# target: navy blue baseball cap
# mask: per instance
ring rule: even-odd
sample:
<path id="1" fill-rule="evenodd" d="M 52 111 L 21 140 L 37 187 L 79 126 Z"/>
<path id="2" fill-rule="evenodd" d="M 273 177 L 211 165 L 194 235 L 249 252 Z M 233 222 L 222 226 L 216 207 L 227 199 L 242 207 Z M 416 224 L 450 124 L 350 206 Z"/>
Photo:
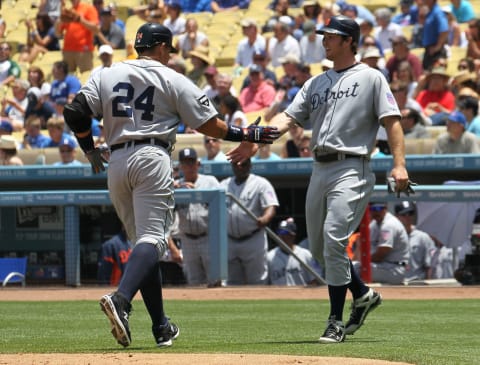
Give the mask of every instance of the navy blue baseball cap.
<path id="1" fill-rule="evenodd" d="M 179 161 L 183 161 L 187 159 L 197 160 L 198 156 L 196 150 L 192 148 L 184 148 L 186 149 L 182 149 L 179 153 Z"/>
<path id="2" fill-rule="evenodd" d="M 447 119 L 450 121 L 461 124 L 461 125 L 465 127 L 467 123 L 466 116 L 465 118 L 464 114 L 459 111 L 453 111 L 448 117 Z"/>
<path id="3" fill-rule="evenodd" d="M 317 34 L 321 34 L 328 33 L 340 35 L 345 36 L 352 37 L 354 42 L 358 43 L 360 35 L 360 28 L 358 24 L 355 20 L 348 17 L 342 15 L 338 15 L 330 18 L 323 27 L 316 31 Z"/>

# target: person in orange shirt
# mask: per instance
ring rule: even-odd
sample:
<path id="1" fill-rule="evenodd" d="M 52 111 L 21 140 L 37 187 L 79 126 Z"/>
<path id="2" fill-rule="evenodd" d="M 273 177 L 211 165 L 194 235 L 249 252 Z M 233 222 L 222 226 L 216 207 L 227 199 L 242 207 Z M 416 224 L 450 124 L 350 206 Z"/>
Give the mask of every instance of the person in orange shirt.
<path id="1" fill-rule="evenodd" d="M 75 14 L 76 16 L 69 18 L 61 16 L 55 21 L 55 32 L 58 37 L 63 37 L 64 41 L 63 46 L 63 59 L 68 65 L 69 72 L 74 72 L 78 68 L 81 73 L 93 69 L 94 36 L 99 30 L 99 18 L 97 10 L 93 5 L 77 0 L 71 0 L 72 5 L 71 14 Z M 62 4 L 62 13 L 65 8 Z"/>

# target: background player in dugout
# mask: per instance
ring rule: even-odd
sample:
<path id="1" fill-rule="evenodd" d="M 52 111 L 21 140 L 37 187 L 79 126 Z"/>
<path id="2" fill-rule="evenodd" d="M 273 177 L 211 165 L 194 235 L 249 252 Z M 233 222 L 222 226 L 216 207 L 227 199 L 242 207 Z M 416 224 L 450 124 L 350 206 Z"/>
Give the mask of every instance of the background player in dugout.
<path id="1" fill-rule="evenodd" d="M 346 253 L 348 239 L 360 222 L 375 184 L 375 177 L 369 165 L 369 157 L 374 147 L 376 135 L 380 124 L 385 126 L 393 158 L 393 167 L 389 175 L 395 179 L 397 191 L 405 191 L 409 186 L 408 174 L 405 167 L 404 139 L 400 121 L 400 112 L 383 74 L 363 64 L 358 64 L 355 59 L 360 33 L 359 26 L 354 20 L 344 16 L 333 16 L 329 23 L 316 32 L 324 35 L 323 42 L 327 58 L 333 61 L 333 68 L 307 81 L 284 112 L 276 115 L 269 125 L 277 127 L 283 135 L 294 124 L 305 125 L 309 122 L 312 127 L 312 149 L 314 162 L 306 200 L 307 231 L 311 252 L 325 270 L 330 302 L 330 310 L 325 331 L 318 341 L 322 343 L 342 343 L 346 336 L 355 333 L 363 324 L 367 314 L 381 303 L 381 296 L 366 285 L 356 273 Z M 351 291 L 353 298 L 350 320 L 344 325 L 343 314 L 347 291 Z M 234 150 L 229 156 L 237 155 Z"/>
<path id="2" fill-rule="evenodd" d="M 89 79 L 70 104 L 65 105 L 64 118 L 76 137 L 95 173 L 105 170 L 103 152 L 101 148 L 95 148 L 91 130 L 91 118 L 103 118 L 106 144 L 111 148 L 107 181 L 112 203 L 127 232 L 128 237 L 135 244 L 117 291 L 103 296 L 100 301 L 101 308 L 109 319 L 114 338 L 124 347 L 129 346 L 132 340 L 129 325 L 132 298 L 140 291 L 152 322 L 152 333 L 158 347 L 171 346 L 180 329 L 166 317 L 163 304 L 160 260 L 167 247 L 167 240 L 173 217 L 174 198 L 171 153 L 180 120 L 188 121 L 189 126 L 204 134 L 236 142 L 242 142 L 232 157 L 234 163 L 243 160 L 251 155 L 252 146 L 244 141 L 259 143 L 270 143 L 280 135 L 276 129 L 254 125 L 244 128 L 228 125 L 217 117 L 217 111 L 204 93 L 184 76 L 166 66 L 172 53 L 177 51 L 172 45 L 172 32 L 160 24 L 147 23 L 138 28 L 135 40 L 135 48 L 139 56 L 137 59 L 120 62 L 104 69 Z"/>

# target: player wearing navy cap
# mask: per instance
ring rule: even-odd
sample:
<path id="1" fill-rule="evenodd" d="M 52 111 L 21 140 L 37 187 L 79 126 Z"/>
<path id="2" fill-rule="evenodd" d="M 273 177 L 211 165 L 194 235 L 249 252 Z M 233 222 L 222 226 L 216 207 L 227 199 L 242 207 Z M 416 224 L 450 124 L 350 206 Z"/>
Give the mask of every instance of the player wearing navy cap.
<path id="1" fill-rule="evenodd" d="M 313 126 L 311 146 L 314 162 L 306 199 L 307 232 L 312 254 L 324 269 L 330 300 L 330 311 L 325 332 L 318 340 L 322 343 L 338 343 L 344 341 L 345 334 L 352 334 L 361 327 L 368 313 L 381 303 L 381 296 L 364 284 L 355 272 L 346 252 L 349 237 L 359 225 L 374 187 L 376 177 L 369 166 L 369 157 L 375 145 L 376 134 L 380 124 L 385 126 L 393 157 L 393 167 L 390 174 L 395 180 L 397 191 L 404 191 L 408 185 L 408 174 L 405 167 L 403 132 L 400 123 L 400 112 L 384 76 L 378 71 L 355 61 L 355 55 L 357 50 L 360 32 L 359 26 L 354 20 L 344 16 L 335 16 L 316 33 L 323 34 L 323 43 L 327 58 L 333 61 L 333 68 L 308 80 L 285 111 L 275 116 L 269 125 L 278 127 L 283 134 L 294 124 Z M 343 313 L 347 291 L 351 291 L 353 298 L 352 310 L 349 321 L 344 326 Z"/>

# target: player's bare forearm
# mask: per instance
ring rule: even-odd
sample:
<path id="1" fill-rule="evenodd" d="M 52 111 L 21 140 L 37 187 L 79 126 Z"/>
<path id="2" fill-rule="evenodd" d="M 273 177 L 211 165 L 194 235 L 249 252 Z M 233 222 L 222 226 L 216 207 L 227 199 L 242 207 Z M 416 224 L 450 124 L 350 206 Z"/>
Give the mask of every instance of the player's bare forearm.
<path id="1" fill-rule="evenodd" d="M 391 175 L 395 180 L 399 189 L 403 189 L 408 184 L 408 174 L 406 169 L 404 136 L 399 117 L 395 116 L 385 117 L 383 120 L 387 134 L 389 144 L 393 158 L 393 167 L 391 173 Z"/>
<path id="2" fill-rule="evenodd" d="M 275 215 L 276 213 L 276 207 L 274 206 L 270 206 L 266 208 L 265 207 L 264 213 L 262 216 L 258 217 L 257 221 L 257 225 L 260 227 L 264 227 L 268 225 Z"/>
<path id="3" fill-rule="evenodd" d="M 273 117 L 270 122 L 269 126 L 275 127 L 279 130 L 281 135 L 285 134 L 289 129 L 289 127 L 296 123 L 295 120 L 283 112 L 281 112 Z"/>

